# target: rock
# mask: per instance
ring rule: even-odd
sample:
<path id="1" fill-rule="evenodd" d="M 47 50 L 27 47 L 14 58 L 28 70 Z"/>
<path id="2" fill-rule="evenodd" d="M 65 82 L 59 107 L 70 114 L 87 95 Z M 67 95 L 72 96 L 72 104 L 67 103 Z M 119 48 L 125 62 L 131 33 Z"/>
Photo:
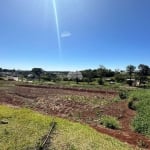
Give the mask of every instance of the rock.
<path id="1" fill-rule="evenodd" d="M 0 124 L 8 124 L 8 120 L 6 119 L 2 119 L 0 122 Z"/>

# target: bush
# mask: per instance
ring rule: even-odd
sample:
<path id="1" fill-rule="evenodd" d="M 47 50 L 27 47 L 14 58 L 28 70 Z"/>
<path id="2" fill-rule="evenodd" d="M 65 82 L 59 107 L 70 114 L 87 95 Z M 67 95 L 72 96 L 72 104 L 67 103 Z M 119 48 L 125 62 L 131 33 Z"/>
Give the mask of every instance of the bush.
<path id="1" fill-rule="evenodd" d="M 68 81 L 70 80 L 66 77 L 62 79 L 64 80 L 62 81 Z"/>
<path id="2" fill-rule="evenodd" d="M 130 80 L 128 80 L 127 83 L 129 86 L 132 86 L 134 81 Z"/>
<path id="3" fill-rule="evenodd" d="M 114 98 L 113 101 L 114 102 L 119 102 L 121 100 L 119 96 L 118 96 Z"/>
<path id="4" fill-rule="evenodd" d="M 99 86 L 100 85 L 104 85 L 104 82 L 102 78 L 99 78 L 98 81 Z"/>
<path id="5" fill-rule="evenodd" d="M 136 110 L 139 102 L 139 99 L 136 97 L 131 97 L 133 98 L 129 101 L 128 106 L 130 109 L 135 110 Z"/>
<path id="6" fill-rule="evenodd" d="M 119 82 L 117 83 L 121 83 L 125 82 L 126 76 L 122 74 L 116 74 L 115 77 L 115 81 Z"/>
<path id="7" fill-rule="evenodd" d="M 100 124 L 101 124 L 108 128 L 115 129 L 119 129 L 120 127 L 119 122 L 115 117 L 109 116 L 103 116 L 100 120 Z"/>
<path id="8" fill-rule="evenodd" d="M 128 95 L 127 91 L 120 91 L 119 94 L 120 99 L 127 99 L 128 97 Z"/>

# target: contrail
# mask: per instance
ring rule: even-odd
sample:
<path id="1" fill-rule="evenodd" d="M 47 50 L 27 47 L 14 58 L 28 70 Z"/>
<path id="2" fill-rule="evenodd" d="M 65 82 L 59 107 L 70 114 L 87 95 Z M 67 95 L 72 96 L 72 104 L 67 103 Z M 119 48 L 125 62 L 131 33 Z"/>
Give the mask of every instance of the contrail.
<path id="1" fill-rule="evenodd" d="M 53 4 L 55 19 L 56 24 L 57 36 L 58 43 L 59 55 L 60 59 L 62 56 L 62 51 L 61 42 L 60 33 L 59 24 L 58 15 L 57 11 L 56 2 L 57 1 L 53 0 Z"/>

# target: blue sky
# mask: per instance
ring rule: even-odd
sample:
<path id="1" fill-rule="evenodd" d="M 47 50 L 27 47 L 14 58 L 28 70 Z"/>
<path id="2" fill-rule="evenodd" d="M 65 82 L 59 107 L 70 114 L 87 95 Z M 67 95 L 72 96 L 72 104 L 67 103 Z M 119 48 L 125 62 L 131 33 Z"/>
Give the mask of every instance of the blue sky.
<path id="1" fill-rule="evenodd" d="M 40 67 L 46 70 L 77 70 L 93 68 L 98 68 L 100 64 L 108 68 L 115 69 L 125 69 L 126 66 L 130 64 L 137 66 L 141 63 L 148 65 L 150 65 L 149 59 L 150 53 L 150 0 L 55 0 L 57 9 L 58 24 L 59 30 L 59 37 L 61 44 L 61 50 L 58 46 L 58 42 L 56 22 L 56 16 L 53 5 L 53 0 L 1 0 L 0 3 L 0 67 L 4 68 L 25 69 L 29 70 L 35 67 Z"/>

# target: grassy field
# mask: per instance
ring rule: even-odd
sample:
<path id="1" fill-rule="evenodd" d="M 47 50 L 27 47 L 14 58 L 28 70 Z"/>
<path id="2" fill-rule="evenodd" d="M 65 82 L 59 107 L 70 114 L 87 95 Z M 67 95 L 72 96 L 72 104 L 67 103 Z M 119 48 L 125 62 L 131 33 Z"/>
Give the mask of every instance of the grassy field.
<path id="1" fill-rule="evenodd" d="M 52 121 L 52 117 L 47 116 L 37 113 L 39 112 L 34 112 L 28 109 L 14 108 L 0 105 L 0 121 L 4 120 L 9 122 L 7 123 L 9 124 L 0 124 L 0 149 L 5 150 L 34 150 L 36 145 L 39 141 L 48 131 L 50 127 L 50 122 Z M 51 143 L 51 147 L 48 149 L 63 150 L 117 150 L 129 150 L 131 149 L 128 145 L 124 144 L 113 138 L 96 132 L 96 131 L 88 126 L 79 124 L 80 123 L 73 123 L 63 119 L 55 118 L 55 120 L 57 124 L 55 132 L 52 136 L 53 136 Z"/>
<path id="2" fill-rule="evenodd" d="M 4 106 L 0 106 L 0 120 L 8 120 L 8 124 L 0 124 L 0 149 L 5 150 L 23 150 L 35 147 L 38 141 L 43 135 L 47 133 L 51 119 L 45 116 L 43 116 L 39 114 L 26 109 L 20 109 L 12 108 Z"/>
<path id="3" fill-rule="evenodd" d="M 139 90 L 132 91 L 130 94 L 130 103 L 129 103 L 131 108 L 136 110 L 137 112 L 137 114 L 135 118 L 134 119 L 132 124 L 135 131 L 146 135 L 150 137 L 150 90 L 148 89 L 137 89 Z"/>

